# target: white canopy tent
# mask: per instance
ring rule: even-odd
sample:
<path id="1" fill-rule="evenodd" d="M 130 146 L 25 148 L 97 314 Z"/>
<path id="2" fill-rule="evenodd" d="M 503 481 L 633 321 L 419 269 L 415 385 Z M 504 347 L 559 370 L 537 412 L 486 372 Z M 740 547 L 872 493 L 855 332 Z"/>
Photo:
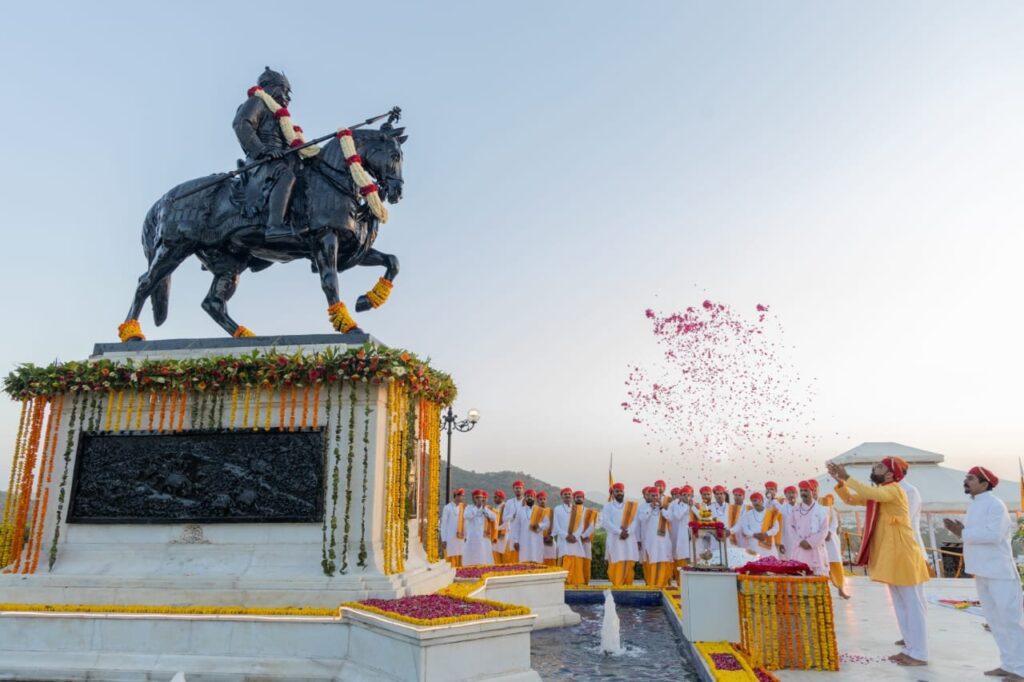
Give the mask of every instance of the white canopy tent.
<path id="1" fill-rule="evenodd" d="M 938 575 L 942 575 L 941 568 L 941 552 L 936 535 L 937 530 L 942 537 L 948 535 L 942 526 L 943 517 L 964 514 L 971 498 L 963 492 L 963 480 L 967 472 L 942 466 L 944 455 L 891 442 L 867 442 L 835 457 L 832 461 L 845 465 L 848 473 L 862 482 L 870 481 L 871 466 L 887 456 L 898 456 L 907 461 L 910 467 L 905 480 L 917 488 L 921 494 L 922 504 L 921 531 L 924 544 L 931 555 Z M 848 506 L 836 494 L 834 507 L 840 514 L 840 522 L 856 536 L 863 530 L 864 507 Z M 1005 503 L 1011 514 L 1021 511 L 1019 481 L 1002 481 L 993 491 Z M 834 480 L 826 474 L 817 477 L 820 495 L 834 493 Z"/>

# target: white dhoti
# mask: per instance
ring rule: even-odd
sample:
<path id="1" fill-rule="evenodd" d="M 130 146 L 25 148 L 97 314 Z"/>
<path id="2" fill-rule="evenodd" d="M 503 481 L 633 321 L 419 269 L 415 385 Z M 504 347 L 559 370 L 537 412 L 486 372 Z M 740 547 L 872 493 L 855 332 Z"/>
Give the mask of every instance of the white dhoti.
<path id="1" fill-rule="evenodd" d="M 1005 671 L 1024 676 L 1024 605 L 1021 585 L 1018 580 L 976 577 L 979 598 L 984 614 L 1000 652 L 1000 667 Z"/>
<path id="2" fill-rule="evenodd" d="M 906 655 L 919 660 L 928 661 L 928 654 L 926 628 L 926 602 L 924 592 L 924 583 L 912 586 L 898 586 L 889 584 L 888 588 L 897 619 L 901 635 L 905 643 L 903 650 Z"/>

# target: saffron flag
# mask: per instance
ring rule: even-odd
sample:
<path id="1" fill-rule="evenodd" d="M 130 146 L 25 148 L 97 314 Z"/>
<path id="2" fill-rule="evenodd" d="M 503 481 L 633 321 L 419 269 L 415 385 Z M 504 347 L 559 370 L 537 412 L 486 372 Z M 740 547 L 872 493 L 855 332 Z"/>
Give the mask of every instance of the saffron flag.
<path id="1" fill-rule="evenodd" d="M 612 467 L 613 453 L 610 453 L 609 461 L 609 465 L 608 476 L 609 480 L 608 484 L 609 490 L 609 497 L 608 495 L 609 502 L 612 498 L 611 489 L 614 484 L 614 480 L 612 472 Z M 1022 478 L 1022 485 L 1024 485 L 1024 478 Z"/>

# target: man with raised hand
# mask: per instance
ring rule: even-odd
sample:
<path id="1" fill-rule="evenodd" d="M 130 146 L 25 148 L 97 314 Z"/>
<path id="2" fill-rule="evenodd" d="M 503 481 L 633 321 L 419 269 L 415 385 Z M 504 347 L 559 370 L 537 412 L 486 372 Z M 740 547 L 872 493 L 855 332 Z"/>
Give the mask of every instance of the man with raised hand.
<path id="1" fill-rule="evenodd" d="M 518 552 L 515 546 L 518 527 L 516 520 L 521 513 L 526 514 L 522 511 L 526 506 L 524 496 L 525 487 L 522 480 L 517 480 L 512 483 L 513 497 L 504 503 L 503 512 L 503 518 L 509 525 L 509 540 L 502 563 L 507 564 L 515 564 L 519 562 Z"/>
<path id="2" fill-rule="evenodd" d="M 867 566 L 869 578 L 887 584 L 902 637 L 903 649 L 890 659 L 902 666 L 927 666 L 928 655 L 926 621 L 926 606 L 923 585 L 930 578 L 923 555 L 911 529 L 907 495 L 898 484 L 907 471 L 896 457 L 886 457 L 872 467 L 871 478 L 875 488 L 850 477 L 844 466 L 831 462 L 827 464 L 829 474 L 837 481 L 836 492 L 847 504 L 867 507 L 862 545 L 854 564 Z"/>
<path id="3" fill-rule="evenodd" d="M 452 501 L 445 505 L 443 510 L 440 524 L 442 548 L 445 553 L 445 557 L 454 568 L 462 567 L 462 558 L 465 541 L 465 505 L 463 501 L 465 492 L 464 488 L 457 488 L 452 495 Z"/>
<path id="4" fill-rule="evenodd" d="M 608 577 L 614 587 L 633 584 L 635 562 L 639 559 L 639 549 L 637 541 L 637 533 L 638 521 L 637 516 L 638 502 L 624 500 L 624 484 L 616 483 L 612 486 L 613 498 L 603 507 L 601 515 L 601 526 L 606 530 L 606 556 L 608 563 Z"/>
<path id="5" fill-rule="evenodd" d="M 724 486 L 718 485 L 713 488 L 714 500 L 710 507 L 714 519 L 723 523 L 728 529 L 728 504 L 727 491 Z"/>
<path id="6" fill-rule="evenodd" d="M 977 466 L 970 469 L 964 480 L 964 490 L 971 498 L 964 522 L 944 518 L 945 527 L 963 540 L 964 571 L 974 575 L 982 609 L 1000 653 L 1000 667 L 984 672 L 986 676 L 1000 676 L 1005 680 L 1024 681 L 1024 599 L 1019 576 L 1013 557 L 1011 543 L 1013 524 L 1004 502 L 991 492 L 1000 479 L 987 468 Z"/>
<path id="7" fill-rule="evenodd" d="M 463 553 L 463 566 L 493 565 L 493 542 L 496 536 L 496 514 L 486 507 L 487 491 L 478 488 L 472 492 L 472 505 L 464 511 L 465 542 Z"/>
<path id="8" fill-rule="evenodd" d="M 524 491 L 525 505 L 523 510 L 516 518 L 516 530 L 514 547 L 518 553 L 518 562 L 527 563 L 544 563 L 544 531 L 548 526 L 549 522 L 544 509 L 535 503 L 535 492 L 531 489 Z"/>

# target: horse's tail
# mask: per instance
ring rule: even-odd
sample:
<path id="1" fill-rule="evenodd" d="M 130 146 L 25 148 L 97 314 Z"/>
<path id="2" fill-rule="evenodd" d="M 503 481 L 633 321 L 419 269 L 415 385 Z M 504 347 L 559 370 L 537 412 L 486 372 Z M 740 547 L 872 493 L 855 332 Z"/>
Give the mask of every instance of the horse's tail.
<path id="1" fill-rule="evenodd" d="M 142 233 L 142 242 L 147 262 L 151 264 L 156 252 L 158 239 L 159 208 L 160 202 L 156 202 L 148 212 L 144 221 Z M 168 274 L 159 283 L 153 291 L 150 298 L 152 306 L 153 315 L 156 326 L 160 326 L 167 319 L 171 278 Z"/>

